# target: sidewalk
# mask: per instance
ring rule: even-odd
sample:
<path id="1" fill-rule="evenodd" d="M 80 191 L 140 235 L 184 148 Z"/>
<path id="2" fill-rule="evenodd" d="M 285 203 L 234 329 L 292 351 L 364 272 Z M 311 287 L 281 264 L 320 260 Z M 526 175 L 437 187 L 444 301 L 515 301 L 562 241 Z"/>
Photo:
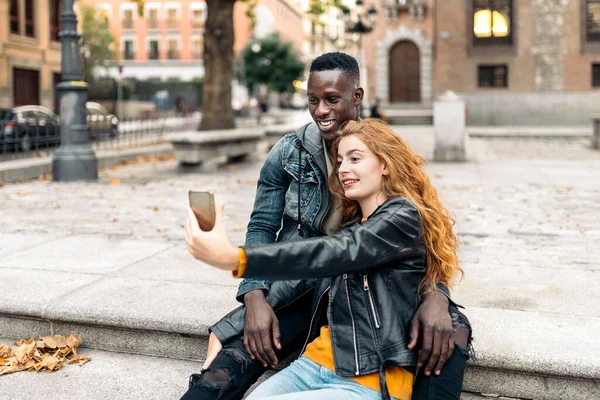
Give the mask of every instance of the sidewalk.
<path id="1" fill-rule="evenodd" d="M 214 190 L 217 201 L 225 203 L 226 225 L 233 243 L 242 245 L 253 202 L 260 164 L 260 160 L 208 171 L 177 175 L 175 161 L 135 165 L 104 170 L 98 183 L 56 183 L 37 181 L 0 187 L 0 277 L 5 289 L 0 294 L 0 337 L 14 338 L 74 332 L 83 336 L 85 346 L 99 349 L 199 361 L 205 353 L 207 327 L 237 305 L 234 296 L 239 282 L 227 274 L 196 262 L 187 253 L 182 240 L 188 189 Z M 475 328 L 475 344 L 479 359 L 468 370 L 464 390 L 527 398 L 596 399 L 600 382 L 600 303 L 593 301 L 600 286 L 600 250 L 597 245 L 600 235 L 600 152 L 589 149 L 584 139 L 552 142 L 509 139 L 493 140 L 471 139 L 469 150 L 471 163 L 426 165 L 430 176 L 456 218 L 461 242 L 460 255 L 466 276 L 453 292 L 454 299 L 465 306 Z M 431 128 L 397 128 L 418 153 L 430 158 L 433 151 Z M 19 381 L 25 372 L 1 378 L 14 391 Z M 28 382 L 42 382 L 34 373 Z"/>

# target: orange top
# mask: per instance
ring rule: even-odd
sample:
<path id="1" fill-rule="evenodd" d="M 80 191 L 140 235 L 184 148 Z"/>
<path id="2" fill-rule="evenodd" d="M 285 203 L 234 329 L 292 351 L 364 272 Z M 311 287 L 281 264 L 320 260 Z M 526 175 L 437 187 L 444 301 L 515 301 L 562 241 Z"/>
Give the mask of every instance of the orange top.
<path id="1" fill-rule="evenodd" d="M 310 343 L 307 347 L 303 355 L 316 363 L 324 367 L 333 371 L 335 369 L 329 325 L 321 327 L 320 336 Z M 386 372 L 386 381 L 390 396 L 402 400 L 409 400 L 411 396 L 413 383 L 413 374 L 401 367 L 396 366 L 389 368 Z M 360 376 L 348 377 L 357 383 L 377 391 L 381 391 L 379 373 L 375 372 L 370 374 Z"/>

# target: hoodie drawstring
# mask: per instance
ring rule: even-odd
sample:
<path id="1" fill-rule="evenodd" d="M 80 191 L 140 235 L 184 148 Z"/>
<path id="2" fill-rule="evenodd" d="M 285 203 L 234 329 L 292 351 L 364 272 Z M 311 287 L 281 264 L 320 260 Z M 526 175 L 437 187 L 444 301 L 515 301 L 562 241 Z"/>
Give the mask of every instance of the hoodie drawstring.
<path id="1" fill-rule="evenodd" d="M 302 165 L 302 149 L 300 145 L 298 148 L 299 176 L 298 174 L 298 221 L 297 219 L 298 224 L 297 227 L 299 234 L 300 237 L 304 237 L 304 233 L 302 228 L 301 215 L 301 183 L 303 170 Z"/>

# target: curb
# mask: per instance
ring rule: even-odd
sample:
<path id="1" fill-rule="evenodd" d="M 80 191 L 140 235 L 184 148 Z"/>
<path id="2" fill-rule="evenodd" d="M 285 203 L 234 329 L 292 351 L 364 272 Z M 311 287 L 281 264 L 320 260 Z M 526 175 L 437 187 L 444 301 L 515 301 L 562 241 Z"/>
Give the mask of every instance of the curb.
<path id="1" fill-rule="evenodd" d="M 7 183 L 13 183 L 25 180 L 36 179 L 42 175 L 51 174 L 53 157 L 49 156 L 44 158 L 31 158 L 0 162 L 0 182 Z M 168 143 L 118 150 L 103 150 L 95 152 L 98 162 L 98 167 L 100 168 L 117 165 L 124 161 L 134 160 L 139 156 L 157 156 L 170 154 L 174 151 L 172 145 Z"/>

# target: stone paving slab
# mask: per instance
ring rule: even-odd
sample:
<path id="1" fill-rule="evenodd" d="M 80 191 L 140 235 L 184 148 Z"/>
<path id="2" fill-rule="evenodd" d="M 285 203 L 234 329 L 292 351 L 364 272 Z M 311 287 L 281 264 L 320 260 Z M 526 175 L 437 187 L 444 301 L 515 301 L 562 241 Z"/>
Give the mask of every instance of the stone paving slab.
<path id="1" fill-rule="evenodd" d="M 171 246 L 165 243 L 134 240 L 122 240 L 111 238 L 103 238 L 79 236 L 69 236 L 41 244 L 0 258 L 0 267 L 30 270 L 43 270 L 105 274 L 146 259 Z"/>
<path id="2" fill-rule="evenodd" d="M 198 262 L 192 257 L 184 246 L 174 246 L 144 261 L 124 268 L 118 272 L 118 276 L 136 278 L 146 280 L 192 283 L 199 283 L 205 285 L 225 286 L 238 288 L 239 280 L 233 278 L 229 272 L 219 270 Z"/>
<path id="3" fill-rule="evenodd" d="M 81 273 L 37 270 L 28 270 L 0 267 L 0 273 L 2 284 L 5 289 L 0 291 L 0 313 L 19 315 L 43 318 L 47 307 L 52 301 L 67 295 L 77 289 L 85 287 L 89 284 L 101 278 L 101 276 Z"/>

